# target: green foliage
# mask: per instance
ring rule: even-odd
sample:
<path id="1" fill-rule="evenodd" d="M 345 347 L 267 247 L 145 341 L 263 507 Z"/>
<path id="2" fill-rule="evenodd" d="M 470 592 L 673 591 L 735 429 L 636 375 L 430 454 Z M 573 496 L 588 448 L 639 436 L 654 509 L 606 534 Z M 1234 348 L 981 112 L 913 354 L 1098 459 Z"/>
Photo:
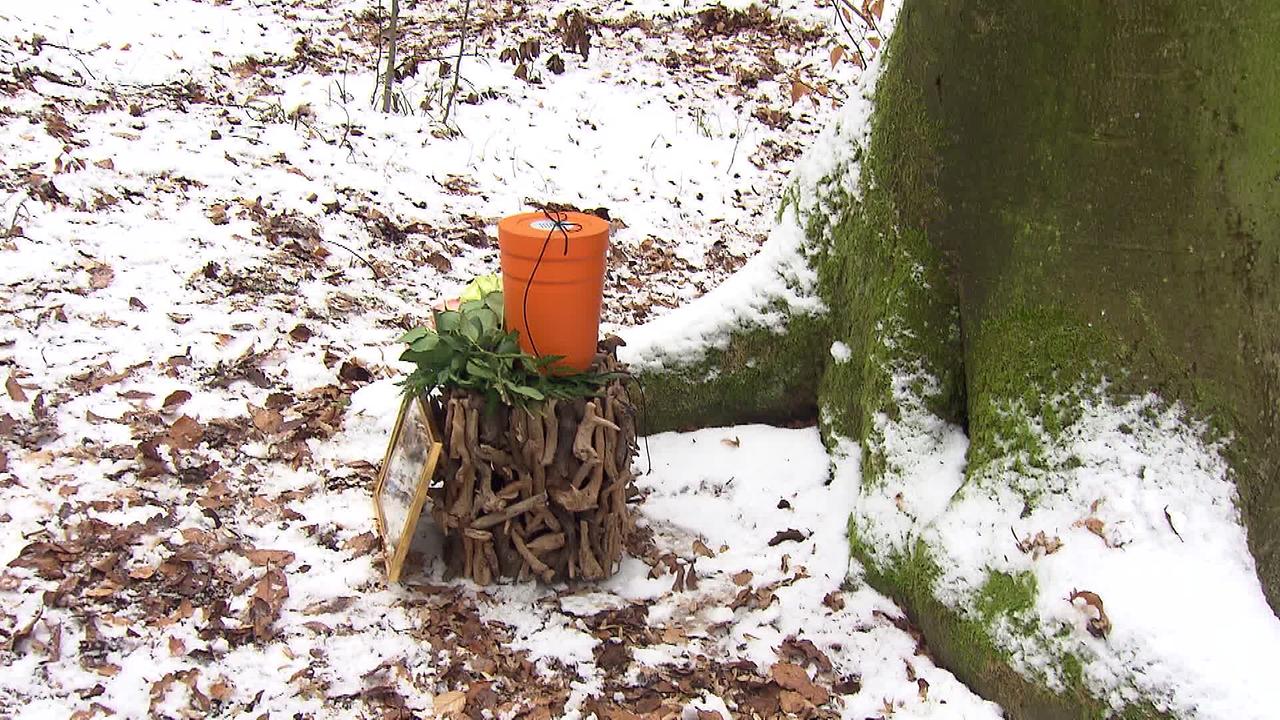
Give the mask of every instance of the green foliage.
<path id="1" fill-rule="evenodd" d="M 587 372 L 570 374 L 553 374 L 545 371 L 562 356 L 535 357 L 519 348 L 516 332 L 507 332 L 503 326 L 504 299 L 502 291 L 493 291 L 462 303 L 457 309 L 434 312 L 435 328 L 419 327 L 408 332 L 400 339 L 408 345 L 400 360 L 414 363 L 417 367 L 403 383 L 406 394 L 421 395 L 438 386 L 483 391 L 491 408 L 500 403 L 519 406 L 552 398 L 577 398 L 596 394 L 615 374 Z"/>

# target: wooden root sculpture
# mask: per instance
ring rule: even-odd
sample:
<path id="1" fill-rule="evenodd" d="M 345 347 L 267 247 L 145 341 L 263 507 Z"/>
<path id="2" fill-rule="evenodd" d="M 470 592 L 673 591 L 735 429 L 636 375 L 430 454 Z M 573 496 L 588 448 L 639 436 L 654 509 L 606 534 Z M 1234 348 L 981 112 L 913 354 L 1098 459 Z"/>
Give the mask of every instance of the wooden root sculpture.
<path id="1" fill-rule="evenodd" d="M 444 556 L 449 572 L 485 586 L 500 577 L 541 581 L 598 580 L 615 573 L 622 559 L 623 542 L 632 522 L 627 506 L 637 439 L 636 413 L 622 378 L 611 380 L 596 396 L 574 400 L 550 400 L 521 407 L 502 406 L 487 411 L 482 393 L 450 388 L 430 403 L 443 434 L 444 451 L 431 485 L 432 515 L 445 536 Z M 602 344 L 595 371 L 625 373 L 608 344 Z"/>

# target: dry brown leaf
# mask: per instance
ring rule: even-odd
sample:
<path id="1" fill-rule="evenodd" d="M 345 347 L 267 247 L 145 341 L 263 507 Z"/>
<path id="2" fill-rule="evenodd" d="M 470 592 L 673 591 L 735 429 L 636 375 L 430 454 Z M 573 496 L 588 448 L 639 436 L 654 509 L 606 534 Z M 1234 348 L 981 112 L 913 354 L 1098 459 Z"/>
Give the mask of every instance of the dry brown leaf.
<path id="1" fill-rule="evenodd" d="M 797 692 L 790 690 L 783 690 L 779 695 L 779 702 L 781 710 L 786 713 L 802 715 L 811 710 L 813 706 L 804 696 Z"/>
<path id="2" fill-rule="evenodd" d="M 28 398 L 23 388 L 13 376 L 11 375 L 6 382 L 6 389 L 11 400 L 18 402 L 27 402 Z"/>
<path id="3" fill-rule="evenodd" d="M 286 566 L 293 562 L 295 558 L 295 554 L 291 551 L 283 550 L 259 549 L 242 550 L 242 555 L 247 559 L 257 565 L 271 565 Z"/>
<path id="4" fill-rule="evenodd" d="M 1077 599 L 1081 600 L 1088 606 L 1096 611 L 1096 616 L 1089 619 L 1087 628 L 1092 635 L 1099 638 L 1104 638 L 1109 632 L 1112 626 L 1104 610 L 1103 603 L 1099 595 L 1093 592 L 1073 590 L 1069 598 L 1073 605 Z"/>
<path id="5" fill-rule="evenodd" d="M 279 431 L 284 422 L 282 414 L 278 410 L 269 409 L 255 408 L 251 405 L 251 416 L 254 427 L 266 435 L 271 435 Z"/>
<path id="6" fill-rule="evenodd" d="M 312 331 L 305 325 L 299 324 L 292 329 L 289 333 L 290 338 L 296 342 L 303 343 L 307 342 L 313 335 Z"/>
<path id="7" fill-rule="evenodd" d="M 1051 555 L 1060 550 L 1063 544 L 1060 538 L 1056 537 L 1050 538 L 1042 531 L 1038 531 L 1035 536 L 1022 539 L 1015 535 L 1016 545 L 1021 552 L 1032 553 L 1034 558 L 1038 558 L 1042 555 Z"/>
<path id="8" fill-rule="evenodd" d="M 845 48 L 841 45 L 835 45 L 831 48 L 830 57 L 831 67 L 834 68 L 843 57 L 845 53 Z"/>
<path id="9" fill-rule="evenodd" d="M 1092 516 L 1074 523 L 1074 527 L 1083 527 L 1100 538 L 1109 547 L 1113 546 L 1105 531 L 1105 526 L 1103 522 L 1096 517 Z"/>
<path id="10" fill-rule="evenodd" d="M 734 584 L 741 587 L 749 584 L 753 578 L 753 572 L 745 570 L 735 574 L 732 578 Z"/>
<path id="11" fill-rule="evenodd" d="M 1175 523 L 1174 518 L 1169 509 L 1169 506 L 1165 506 L 1164 511 L 1164 515 L 1170 528 L 1179 539 L 1181 542 L 1185 542 L 1178 529 Z"/>
<path id="12" fill-rule="evenodd" d="M 186 647 L 184 642 L 177 637 L 171 636 L 168 641 L 168 645 L 171 655 L 176 656 L 182 656 L 186 654 Z"/>
<path id="13" fill-rule="evenodd" d="M 844 609 L 845 605 L 845 600 L 842 594 L 838 591 L 834 591 L 829 593 L 824 597 L 823 602 L 824 605 L 834 611 L 839 611 Z"/>
<path id="14" fill-rule="evenodd" d="M 357 556 L 359 556 L 370 553 L 377 547 L 379 540 L 376 532 L 370 531 L 353 537 L 344 542 L 343 548 L 352 552 Z"/>
<path id="15" fill-rule="evenodd" d="M 881 45 L 881 41 L 879 37 L 874 35 L 866 37 L 868 42 L 874 49 L 879 49 Z"/>
<path id="16" fill-rule="evenodd" d="M 229 223 L 226 204 L 215 204 L 208 208 L 206 215 L 211 222 L 216 225 L 223 225 Z"/>
<path id="17" fill-rule="evenodd" d="M 209 696 L 220 702 L 227 702 L 232 698 L 233 694 L 232 687 L 225 681 L 217 681 L 209 686 Z"/>
<path id="18" fill-rule="evenodd" d="M 930 684 L 923 678 L 917 678 L 916 683 L 917 683 L 919 696 L 922 701 L 927 701 Z"/>
<path id="19" fill-rule="evenodd" d="M 779 662 L 774 664 L 771 670 L 771 676 L 775 683 L 786 690 L 792 690 L 800 694 L 807 700 L 815 705 L 821 705 L 827 702 L 829 698 L 829 692 L 814 684 L 809 678 L 806 670 L 798 665 L 786 662 Z"/>
<path id="20" fill-rule="evenodd" d="M 673 626 L 664 627 L 661 633 L 661 638 L 663 643 L 676 645 L 681 644 L 688 639 L 687 633 L 681 628 Z"/>
<path id="21" fill-rule="evenodd" d="M 869 12 L 877 20 L 881 19 L 883 14 L 884 0 L 875 0 L 869 4 Z"/>
<path id="22" fill-rule="evenodd" d="M 169 394 L 163 401 L 162 409 L 166 411 L 170 411 L 174 410 L 192 398 L 192 394 L 184 390 L 178 390 Z"/>
<path id="23" fill-rule="evenodd" d="M 114 279 L 114 271 L 109 265 L 98 263 L 88 268 L 91 288 L 96 290 L 108 287 Z"/>
<path id="24" fill-rule="evenodd" d="M 695 554 L 700 555 L 704 557 L 711 558 L 716 554 L 699 539 L 695 539 L 692 545 L 692 549 Z"/>
<path id="25" fill-rule="evenodd" d="M 793 105 L 811 93 L 812 89 L 809 85 L 798 79 L 794 79 L 791 84 L 790 93 L 791 102 Z"/>
<path id="26" fill-rule="evenodd" d="M 194 448 L 199 444 L 204 434 L 204 428 L 199 422 L 187 415 L 182 415 L 170 426 L 166 441 L 173 449 L 186 450 Z"/>
<path id="27" fill-rule="evenodd" d="M 307 615 L 317 615 L 343 612 L 351 606 L 355 601 L 355 597 L 349 596 L 342 596 L 323 601 L 319 601 L 311 604 L 302 612 Z"/>
<path id="28" fill-rule="evenodd" d="M 725 720 L 719 711 L 698 709 L 696 713 L 697 720 Z"/>
<path id="29" fill-rule="evenodd" d="M 105 159 L 94 162 L 94 165 L 99 168 L 107 170 L 114 170 L 114 163 L 112 158 L 105 158 Z"/>
<path id="30" fill-rule="evenodd" d="M 777 546 L 783 542 L 792 541 L 802 541 L 807 538 L 801 531 L 794 529 L 789 529 L 784 531 L 780 531 L 767 543 L 771 547 Z"/>
<path id="31" fill-rule="evenodd" d="M 721 443 L 726 446 L 736 448 L 741 446 L 741 442 L 739 437 L 736 436 L 732 438 L 725 438 L 721 439 Z"/>
<path id="32" fill-rule="evenodd" d="M 452 715 L 460 715 L 464 712 L 466 703 L 466 694 L 459 691 L 451 691 L 436 696 L 433 701 L 433 710 L 435 715 L 441 717 L 446 717 Z"/>

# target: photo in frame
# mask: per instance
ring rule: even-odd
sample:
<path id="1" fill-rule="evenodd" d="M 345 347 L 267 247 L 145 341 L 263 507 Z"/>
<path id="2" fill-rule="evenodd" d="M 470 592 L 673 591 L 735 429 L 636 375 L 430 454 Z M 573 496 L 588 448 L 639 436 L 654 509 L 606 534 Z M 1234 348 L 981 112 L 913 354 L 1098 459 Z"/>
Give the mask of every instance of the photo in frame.
<path id="1" fill-rule="evenodd" d="M 405 397 L 401 406 L 375 486 L 373 500 L 379 531 L 383 539 L 385 564 L 389 582 L 398 582 L 420 516 L 428 495 L 428 488 L 442 448 L 430 409 L 422 396 Z"/>

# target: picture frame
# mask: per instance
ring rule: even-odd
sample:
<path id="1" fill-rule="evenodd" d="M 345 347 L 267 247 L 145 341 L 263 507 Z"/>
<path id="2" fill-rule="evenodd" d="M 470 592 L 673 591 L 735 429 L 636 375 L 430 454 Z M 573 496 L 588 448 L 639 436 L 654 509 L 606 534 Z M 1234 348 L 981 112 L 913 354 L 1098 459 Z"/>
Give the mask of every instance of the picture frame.
<path id="1" fill-rule="evenodd" d="M 401 406 L 374 488 L 373 499 L 376 521 L 383 541 L 385 566 L 389 582 L 398 582 L 419 519 L 428 495 L 428 488 L 443 447 L 430 407 L 423 396 L 406 396 Z"/>

